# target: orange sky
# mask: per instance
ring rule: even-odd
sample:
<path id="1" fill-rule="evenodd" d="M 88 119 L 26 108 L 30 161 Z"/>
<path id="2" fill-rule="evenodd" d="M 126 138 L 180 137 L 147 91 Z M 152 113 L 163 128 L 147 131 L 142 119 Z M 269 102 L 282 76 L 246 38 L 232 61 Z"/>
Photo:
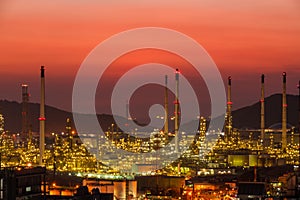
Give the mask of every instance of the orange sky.
<path id="1" fill-rule="evenodd" d="M 20 86 L 22 82 L 29 83 L 32 101 L 39 102 L 39 65 L 46 65 L 47 87 L 47 104 L 70 110 L 73 81 L 82 61 L 95 46 L 112 35 L 122 31 L 134 28 L 149 26 L 165 27 L 179 31 L 195 39 L 206 49 L 216 63 L 225 81 L 227 76 L 231 75 L 233 79 L 233 96 L 236 108 L 256 102 L 259 97 L 259 73 L 266 73 L 266 95 L 281 91 L 281 72 L 286 71 L 288 75 L 288 93 L 297 93 L 296 85 L 300 77 L 300 2 L 296 0 L 228 0 L 224 1 L 210 0 L 181 1 L 177 0 L 150 1 L 132 0 L 124 1 L 78 0 L 74 1 L 68 0 L 1 0 L 0 5 L 0 86 L 0 99 L 5 99 L 21 101 Z"/>

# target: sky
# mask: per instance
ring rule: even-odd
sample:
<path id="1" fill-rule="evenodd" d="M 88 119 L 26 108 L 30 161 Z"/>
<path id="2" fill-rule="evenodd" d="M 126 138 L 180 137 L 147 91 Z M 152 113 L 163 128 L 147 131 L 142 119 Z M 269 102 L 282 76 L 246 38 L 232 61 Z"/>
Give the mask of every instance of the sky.
<path id="1" fill-rule="evenodd" d="M 97 45 L 113 35 L 134 28 L 149 27 L 161 27 L 176 30 L 194 39 L 205 48 L 218 67 L 225 83 L 228 76 L 232 76 L 233 108 L 236 109 L 257 102 L 260 94 L 259 78 L 261 73 L 266 74 L 266 95 L 282 92 L 281 75 L 284 70 L 288 78 L 287 92 L 291 94 L 297 94 L 297 85 L 300 75 L 300 2 L 296 0 L 229 0 L 225 1 L 211 0 L 189 0 L 185 1 L 173 0 L 154 1 L 135 0 L 117 1 L 91 0 L 87 1 L 81 0 L 72 1 L 68 0 L 0 0 L 0 98 L 21 102 L 21 83 L 28 83 L 32 102 L 39 102 L 39 67 L 44 64 L 46 71 L 46 104 L 70 111 L 72 104 L 72 90 L 76 74 L 84 60 Z M 135 52 L 138 56 L 130 54 L 120 58 L 113 65 L 120 68 L 126 66 L 130 68 L 132 64 L 150 62 L 152 58 L 157 61 L 175 66 L 179 65 L 176 56 L 154 51 L 145 50 L 144 52 Z M 97 99 L 102 103 L 97 103 L 97 111 L 106 113 L 109 101 L 101 100 L 101 91 L 97 91 Z M 116 71 L 112 70 L 106 75 L 108 80 L 114 80 Z M 107 80 L 107 89 L 113 87 Z M 202 90 L 200 85 L 198 90 Z M 135 41 L 126 41 L 130 43 Z"/>

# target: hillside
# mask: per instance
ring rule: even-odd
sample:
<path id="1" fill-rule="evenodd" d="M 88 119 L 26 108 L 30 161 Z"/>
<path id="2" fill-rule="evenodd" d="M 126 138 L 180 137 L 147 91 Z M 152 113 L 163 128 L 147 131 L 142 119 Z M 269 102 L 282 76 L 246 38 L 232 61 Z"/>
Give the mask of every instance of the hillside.
<path id="1" fill-rule="evenodd" d="M 3 115 L 5 119 L 5 130 L 12 132 L 20 132 L 22 129 L 22 115 L 21 117 L 22 104 L 17 102 L 13 102 L 5 100 L 0 100 L 0 111 Z M 66 123 L 66 119 L 69 118 L 73 121 L 72 113 L 49 106 L 45 106 L 45 113 L 47 122 L 46 123 L 46 133 L 55 132 L 57 133 L 65 130 Z M 32 124 L 32 132 L 38 132 L 39 128 L 39 120 L 38 122 L 39 114 L 39 104 L 35 103 L 29 103 L 30 120 L 30 124 Z M 100 114 L 102 115 L 98 115 L 98 118 L 101 122 L 101 126 L 107 128 L 111 124 L 113 120 L 111 115 Z"/>
<path id="2" fill-rule="evenodd" d="M 255 103 L 255 104 L 233 111 L 233 121 L 234 127 L 241 129 L 242 128 L 260 128 L 260 102 Z M 3 115 L 5 119 L 5 129 L 11 132 L 21 132 L 21 113 L 22 105 L 21 103 L 4 100 L 0 100 L 0 111 Z M 45 110 L 47 118 L 46 131 L 47 133 L 52 132 L 60 132 L 65 130 L 66 118 L 72 118 L 72 113 L 55 108 L 56 107 L 46 106 Z M 265 107 L 266 127 L 270 127 L 270 126 L 281 122 L 281 94 L 275 94 L 266 98 L 265 103 Z M 294 95 L 287 95 L 288 109 L 288 123 L 294 126 L 298 127 L 299 116 L 298 111 L 298 96 Z M 39 115 L 39 104 L 35 103 L 30 103 L 29 106 L 32 128 L 34 132 L 38 131 L 39 123 L 38 119 Z M 101 127 L 106 130 L 113 122 L 112 116 L 104 114 L 102 114 L 97 116 L 101 123 Z"/>
<path id="3" fill-rule="evenodd" d="M 233 115 L 233 126 L 240 129 L 245 128 L 260 128 L 260 101 L 252 105 L 238 109 L 238 110 L 233 111 L 232 115 Z M 281 123 L 282 117 L 282 94 L 275 94 L 270 96 L 265 99 L 265 127 L 267 128 L 277 123 Z M 287 120 L 289 124 L 293 126 L 298 127 L 299 120 L 298 107 L 298 96 L 294 95 L 287 95 L 287 105 L 288 103 L 287 112 Z"/>

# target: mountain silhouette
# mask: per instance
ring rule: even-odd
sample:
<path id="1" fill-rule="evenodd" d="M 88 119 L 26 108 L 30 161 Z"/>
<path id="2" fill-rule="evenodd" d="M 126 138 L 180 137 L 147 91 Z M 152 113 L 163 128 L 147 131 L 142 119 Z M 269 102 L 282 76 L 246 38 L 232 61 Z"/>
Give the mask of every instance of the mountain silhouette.
<path id="1" fill-rule="evenodd" d="M 260 126 L 260 101 L 251 105 L 232 111 L 233 121 L 233 127 L 240 129 L 258 129 Z M 21 132 L 22 126 L 22 117 L 21 119 L 22 104 L 14 101 L 0 100 L 0 113 L 4 116 L 5 122 L 5 130 L 15 133 Z M 65 131 L 66 123 L 67 118 L 73 119 L 72 113 L 67 111 L 61 110 L 51 106 L 45 106 L 46 118 L 46 133 L 56 132 L 57 133 Z M 266 128 L 267 128 L 275 124 L 281 123 L 282 98 L 282 94 L 275 94 L 265 98 L 265 118 Z M 298 96 L 294 95 L 287 95 L 287 101 L 288 105 L 287 114 L 287 121 L 292 126 L 298 127 L 299 122 L 298 103 Z M 39 128 L 39 123 L 38 119 L 39 115 L 39 103 L 29 103 L 30 121 L 29 119 L 33 132 L 38 132 Z M 106 131 L 114 121 L 112 116 L 107 114 L 99 114 L 98 119 L 103 130 Z M 169 130 L 172 130 L 171 126 Z"/>
<path id="2" fill-rule="evenodd" d="M 260 128 L 260 100 L 258 102 L 252 105 L 241 108 L 236 110 L 232 112 L 233 122 L 233 126 L 239 129 L 249 129 L 253 128 L 256 129 Z M 268 128 L 276 124 L 281 123 L 282 119 L 282 94 L 275 94 L 265 98 L 265 127 Z M 287 95 L 287 122 L 292 126 L 298 127 L 299 125 L 298 100 L 298 96 L 294 95 Z"/>

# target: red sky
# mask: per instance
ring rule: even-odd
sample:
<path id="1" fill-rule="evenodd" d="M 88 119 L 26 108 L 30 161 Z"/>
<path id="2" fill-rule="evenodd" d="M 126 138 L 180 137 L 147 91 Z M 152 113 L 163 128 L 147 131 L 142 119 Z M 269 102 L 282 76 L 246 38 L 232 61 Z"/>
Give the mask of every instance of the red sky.
<path id="1" fill-rule="evenodd" d="M 288 93 L 297 94 L 296 84 L 300 78 L 300 2 L 296 0 L 228 0 L 224 1 L 212 0 L 181 1 L 177 0 L 149 1 L 134 0 L 120 1 L 111 0 L 107 1 L 95 0 L 84 1 L 80 0 L 42 0 L 38 1 L 30 0 L 1 0 L 0 5 L 0 99 L 21 101 L 21 83 L 28 83 L 32 102 L 39 102 L 39 69 L 42 64 L 46 66 L 47 104 L 71 111 L 71 98 L 73 82 L 81 63 L 92 49 L 102 41 L 117 33 L 134 28 L 152 26 L 170 28 L 181 32 L 193 38 L 205 48 L 217 65 L 224 79 L 231 74 L 233 81 L 233 100 L 235 109 L 256 102 L 259 97 L 259 77 L 261 73 L 266 73 L 266 95 L 281 92 L 281 73 L 286 70 L 288 78 Z M 134 63 L 134 58 L 122 59 L 127 63 Z"/>

